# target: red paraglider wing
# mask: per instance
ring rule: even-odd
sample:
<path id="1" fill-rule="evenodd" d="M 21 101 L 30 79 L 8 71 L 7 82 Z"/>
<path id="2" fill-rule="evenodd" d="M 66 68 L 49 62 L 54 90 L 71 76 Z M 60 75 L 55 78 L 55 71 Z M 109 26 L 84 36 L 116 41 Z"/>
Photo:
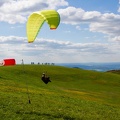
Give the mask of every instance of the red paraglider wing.
<path id="1" fill-rule="evenodd" d="M 5 59 L 4 58 L 3 63 L 4 66 L 15 65 L 16 63 L 15 59 Z"/>

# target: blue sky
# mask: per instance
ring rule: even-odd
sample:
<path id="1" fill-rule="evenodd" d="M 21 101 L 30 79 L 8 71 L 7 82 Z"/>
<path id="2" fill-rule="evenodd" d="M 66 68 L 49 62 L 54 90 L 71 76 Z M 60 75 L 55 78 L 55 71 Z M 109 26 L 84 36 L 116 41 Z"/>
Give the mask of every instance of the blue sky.
<path id="1" fill-rule="evenodd" d="M 1 0 L 0 3 L 0 49 L 0 59 L 1 61 L 6 58 L 15 58 L 17 63 L 20 63 L 23 58 L 25 63 L 29 63 L 33 62 L 38 63 L 38 62 L 43 63 L 47 62 L 50 63 L 66 63 L 70 62 L 74 63 L 89 62 L 120 62 L 120 4 L 120 0 L 50 0 L 45 1 L 41 0 Z M 60 15 L 61 19 L 60 24 L 57 29 L 53 31 L 48 28 L 47 22 L 43 25 L 34 43 L 29 44 L 27 41 L 26 30 L 26 25 L 28 17 L 32 12 L 39 11 L 46 9 L 53 9 L 57 10 Z"/>

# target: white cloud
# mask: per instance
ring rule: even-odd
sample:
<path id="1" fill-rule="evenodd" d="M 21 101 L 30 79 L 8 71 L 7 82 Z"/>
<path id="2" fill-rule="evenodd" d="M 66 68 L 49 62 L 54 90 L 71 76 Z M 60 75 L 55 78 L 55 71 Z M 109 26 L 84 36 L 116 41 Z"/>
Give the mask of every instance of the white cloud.
<path id="1" fill-rule="evenodd" d="M 120 22 L 120 15 L 115 14 L 111 13 L 107 13 L 103 14 L 97 11 L 84 11 L 83 9 L 79 8 L 72 7 L 68 7 L 64 9 L 59 9 L 58 11 L 60 14 L 61 18 L 61 22 L 67 24 L 77 25 L 76 29 L 80 29 L 78 27 L 81 24 L 89 24 L 89 30 L 93 32 L 100 32 L 105 34 L 114 35 L 118 36 L 120 31 L 120 26 L 119 28 Z M 27 17 L 31 12 L 36 11 L 42 9 L 55 9 L 60 6 L 68 6 L 68 2 L 67 2 L 64 0 L 50 0 L 52 1 L 46 0 L 45 2 L 41 0 L 16 0 L 18 1 L 10 0 L 2 0 L 0 3 L 1 7 L 0 8 L 0 21 L 2 21 L 7 22 L 11 24 L 18 23 L 24 23 L 27 21 Z"/>
<path id="2" fill-rule="evenodd" d="M 117 37 L 112 38 L 112 41 L 115 41 L 120 42 L 120 36 L 115 36 Z"/>
<path id="3" fill-rule="evenodd" d="M 39 0 L 33 0 L 35 1 L 31 0 L 16 0 L 18 1 L 11 0 L 7 0 L 3 2 L 2 1 L 0 11 L 4 12 L 5 13 L 9 13 L 24 12 L 29 12 L 27 11 L 31 12 L 35 11 L 39 10 L 38 11 L 42 9 L 56 9 L 56 7 L 61 6 L 67 6 L 68 4 L 69 3 L 64 0 L 56 0 L 58 1 L 54 0 L 50 0 L 52 1 L 46 0 L 47 1 Z"/>
<path id="4" fill-rule="evenodd" d="M 0 21 L 9 22 L 7 23 L 13 24 L 17 22 L 21 23 L 25 23 L 27 19 L 24 17 L 20 15 L 15 14 L 17 15 L 13 14 L 8 14 L 0 13 Z"/>
<path id="5" fill-rule="evenodd" d="M 61 17 L 61 22 L 65 23 L 66 24 L 79 25 L 77 24 L 86 23 L 95 22 L 97 19 L 98 21 L 101 16 L 101 13 L 96 11 L 85 12 L 83 9 L 79 8 L 72 7 L 68 7 L 64 9 L 59 9 L 58 11 Z"/>
<path id="6" fill-rule="evenodd" d="M 12 57 L 16 59 L 18 64 L 19 63 L 21 62 L 21 59 L 25 59 L 26 64 L 27 63 L 31 63 L 31 61 L 38 62 L 74 62 L 79 62 L 102 61 L 104 58 L 104 61 L 110 60 L 112 61 L 111 55 L 112 56 L 117 60 L 114 61 L 119 61 L 120 51 L 119 52 L 120 44 L 110 43 L 75 43 L 67 41 L 68 42 L 56 40 L 52 40 L 36 39 L 37 40 L 33 43 L 27 43 L 27 39 L 24 37 L 12 36 L 4 37 L 6 36 L 1 36 L 0 39 L 1 43 L 0 44 L 1 51 L 0 49 L 1 54 L 0 58 L 1 60 L 5 58 Z"/>
<path id="7" fill-rule="evenodd" d="M 120 6 L 118 9 L 118 12 L 120 12 Z"/>
<path id="8" fill-rule="evenodd" d="M 0 52 L 1 54 L 0 59 L 11 57 L 13 57 L 18 60 L 17 61 L 19 64 L 21 61 L 21 59 L 25 59 L 25 63 L 30 63 L 31 61 L 40 62 L 74 62 L 100 62 L 104 61 L 105 62 L 109 61 L 110 62 L 114 61 L 119 62 L 120 54 L 119 47 L 120 49 L 120 43 L 119 45 L 120 37 L 120 16 L 119 14 L 107 13 L 103 14 L 97 11 L 86 11 L 80 8 L 70 7 L 65 8 L 67 9 L 59 9 L 58 12 L 60 13 L 61 19 L 61 23 L 73 25 L 79 30 L 84 29 L 83 26 L 81 29 L 81 24 L 86 24 L 90 26 L 85 28 L 92 32 L 100 32 L 107 35 L 108 38 L 105 39 L 109 39 L 108 43 L 98 43 L 101 41 L 94 43 L 74 43 L 74 42 L 54 40 L 37 39 L 34 43 L 30 44 L 27 43 L 27 38 L 23 37 L 15 36 L 0 36 Z M 45 0 L 47 1 L 39 0 L 16 0 L 18 1 L 12 0 L 1 0 L 0 3 L 0 21 L 5 22 L 7 22 L 11 24 L 20 23 L 25 23 L 29 14 L 34 11 L 36 11 L 42 9 L 58 9 L 61 5 L 61 7 L 68 6 L 68 2 L 64 0 Z M 68 31 L 63 31 L 70 33 L 72 32 L 71 29 Z"/>
<path id="9" fill-rule="evenodd" d="M 67 30 L 63 32 L 67 33 L 71 33 L 71 31 L 69 30 Z"/>
<path id="10" fill-rule="evenodd" d="M 119 14 L 109 13 L 105 13 L 103 14 L 97 11 L 84 11 L 83 9 L 79 8 L 72 7 L 68 7 L 64 9 L 59 9 L 58 11 L 61 17 L 61 22 L 67 24 L 75 25 L 79 26 L 81 24 L 89 24 L 89 30 L 92 32 L 100 32 L 104 34 L 107 34 L 112 37 L 117 36 L 119 36 L 120 32 L 120 26 L 119 28 L 120 22 L 120 16 Z"/>
<path id="11" fill-rule="evenodd" d="M 44 9 L 57 9 L 57 7 L 62 6 L 68 6 L 68 2 L 67 2 L 64 0 L 45 0 L 47 1 L 39 0 L 16 0 L 18 1 L 12 0 L 3 0 L 1 1 L 0 2 L 0 21 L 2 21 L 7 22 L 11 24 L 18 23 L 25 23 L 27 19 L 28 15 L 30 15 L 32 12 L 37 11 Z"/>
<path id="12" fill-rule="evenodd" d="M 118 12 L 120 12 L 120 0 L 119 1 L 119 5 Z"/>
<path id="13" fill-rule="evenodd" d="M 77 31 L 78 30 L 81 30 L 80 26 L 76 26 Z"/>
<path id="14" fill-rule="evenodd" d="M 107 14 L 103 14 L 99 20 L 100 21 L 92 22 L 90 25 L 90 31 L 98 32 L 102 32 L 102 33 L 111 35 L 116 36 L 118 36 L 120 33 L 120 26 L 119 28 L 120 20 L 120 15 L 116 15 L 112 13 L 108 14 L 110 13 L 105 13 Z"/>

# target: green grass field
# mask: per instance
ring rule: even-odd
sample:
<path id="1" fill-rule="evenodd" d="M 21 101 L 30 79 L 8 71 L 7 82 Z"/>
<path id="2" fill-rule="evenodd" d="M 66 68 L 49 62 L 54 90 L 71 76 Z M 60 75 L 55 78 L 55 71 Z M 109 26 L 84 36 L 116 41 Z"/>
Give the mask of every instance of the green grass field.
<path id="1" fill-rule="evenodd" d="M 120 75 L 109 72 L 98 72 L 85 70 L 74 68 L 69 68 L 57 66 L 43 65 L 15 65 L 17 66 L 0 67 L 0 120 L 120 120 Z M 42 82 L 41 79 L 42 72 L 46 72 L 48 76 L 50 76 L 52 82 L 47 84 L 47 85 Z M 29 105 L 29 99 L 32 102 Z"/>

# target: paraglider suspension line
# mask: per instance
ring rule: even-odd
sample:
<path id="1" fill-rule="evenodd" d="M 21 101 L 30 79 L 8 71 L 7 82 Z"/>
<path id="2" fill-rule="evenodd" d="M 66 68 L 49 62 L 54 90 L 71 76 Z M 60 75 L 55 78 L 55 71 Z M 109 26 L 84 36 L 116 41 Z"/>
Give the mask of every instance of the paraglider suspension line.
<path id="1" fill-rule="evenodd" d="M 27 80 L 26 81 L 27 94 L 28 98 L 28 103 L 31 104 L 30 96 L 29 93 Z M 23 72 L 25 75 L 24 63 L 23 58 L 22 60 Z"/>
<path id="2" fill-rule="evenodd" d="M 27 89 L 27 93 L 28 99 L 28 103 L 31 104 L 29 92 L 27 83 L 26 82 Z"/>

